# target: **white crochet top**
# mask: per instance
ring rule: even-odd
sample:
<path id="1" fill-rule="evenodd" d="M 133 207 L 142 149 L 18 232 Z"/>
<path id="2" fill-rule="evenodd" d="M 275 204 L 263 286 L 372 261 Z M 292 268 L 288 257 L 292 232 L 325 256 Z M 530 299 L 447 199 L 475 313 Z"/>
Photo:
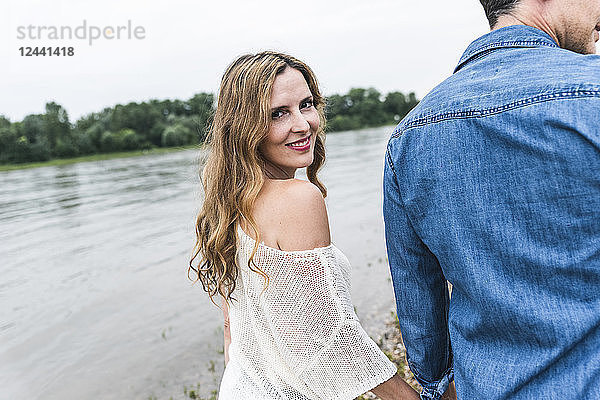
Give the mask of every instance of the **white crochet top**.
<path id="1" fill-rule="evenodd" d="M 238 263 L 240 270 L 234 293 L 235 300 L 229 303 L 231 342 L 229 349 L 229 360 L 221 382 L 219 400 L 264 399 L 298 400 L 311 399 L 351 400 L 389 379 L 396 373 L 397 369 L 363 330 L 355 313 L 350 298 L 351 274 L 349 260 L 334 245 L 302 251 L 281 251 L 260 243 L 254 258 L 254 263 L 269 276 L 270 280 L 264 293 L 265 282 L 262 276 L 248 269 L 248 260 L 256 241 L 238 227 Z"/>

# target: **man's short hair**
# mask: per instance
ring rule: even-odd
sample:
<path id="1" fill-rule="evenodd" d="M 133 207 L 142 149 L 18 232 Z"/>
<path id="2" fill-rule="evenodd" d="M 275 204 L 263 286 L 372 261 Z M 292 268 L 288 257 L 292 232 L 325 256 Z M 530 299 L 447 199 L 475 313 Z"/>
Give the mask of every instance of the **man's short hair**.
<path id="1" fill-rule="evenodd" d="M 490 28 L 494 26 L 500 16 L 506 14 L 514 9 L 514 8 L 520 0 L 480 0 L 481 3 L 484 9 L 490 25 Z"/>

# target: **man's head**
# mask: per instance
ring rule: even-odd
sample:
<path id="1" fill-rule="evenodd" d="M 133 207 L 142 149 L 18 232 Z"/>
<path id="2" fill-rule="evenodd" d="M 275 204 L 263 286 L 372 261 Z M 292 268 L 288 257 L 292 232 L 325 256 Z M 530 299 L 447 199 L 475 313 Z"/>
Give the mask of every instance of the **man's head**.
<path id="1" fill-rule="evenodd" d="M 596 52 L 596 43 L 599 39 L 600 25 L 600 0 L 479 0 L 483 6 L 492 29 L 497 29 L 505 26 L 522 24 L 538 28 L 549 34 L 561 47 L 572 51 L 584 54 L 592 54 Z"/>

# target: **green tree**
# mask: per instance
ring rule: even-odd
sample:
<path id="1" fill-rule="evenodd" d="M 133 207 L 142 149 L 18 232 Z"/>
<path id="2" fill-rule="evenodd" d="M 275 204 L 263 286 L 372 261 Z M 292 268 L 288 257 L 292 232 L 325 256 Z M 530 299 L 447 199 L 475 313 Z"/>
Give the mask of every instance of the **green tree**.
<path id="1" fill-rule="evenodd" d="M 383 110 L 383 105 L 381 100 L 382 96 L 380 92 L 373 88 L 368 88 L 362 92 L 362 98 L 358 99 L 352 110 L 358 115 L 365 126 L 379 126 L 390 122 L 389 118 Z"/>
<path id="2" fill-rule="evenodd" d="M 213 94 L 205 93 L 198 93 L 186 102 L 189 106 L 189 115 L 194 117 L 194 121 L 197 127 L 195 132 L 198 132 L 198 140 L 202 143 L 205 139 L 208 132 L 210 122 L 215 110 L 215 98 Z"/>
<path id="3" fill-rule="evenodd" d="M 67 138 L 62 138 L 58 139 L 56 145 L 54 149 L 53 154 L 59 158 L 72 157 L 79 155 L 79 150 L 77 145 L 71 136 Z"/>
<path id="4" fill-rule="evenodd" d="M 118 140 L 113 132 L 109 131 L 106 131 L 102 133 L 100 140 L 100 150 L 105 153 L 112 152 L 120 151 L 119 147 Z"/>
<path id="5" fill-rule="evenodd" d="M 335 94 L 330 96 L 326 100 L 326 113 L 327 119 L 331 119 L 339 115 L 348 115 L 348 111 L 351 105 L 348 96 Z"/>
<path id="6" fill-rule="evenodd" d="M 81 135 L 87 137 L 89 142 L 98 150 L 102 149 L 101 139 L 104 132 L 109 131 L 101 121 L 97 121 L 87 128 L 87 129 L 79 131 Z"/>
<path id="7" fill-rule="evenodd" d="M 14 153 L 18 137 L 15 129 L 10 122 L 10 121 L 3 116 L 0 116 L 0 163 L 7 163 L 13 161 Z"/>
<path id="8" fill-rule="evenodd" d="M 327 121 L 327 129 L 332 132 L 354 130 L 359 129 L 364 127 L 364 126 L 358 116 L 342 115 L 337 115 Z"/>
<path id="9" fill-rule="evenodd" d="M 197 115 L 185 116 L 178 116 L 170 115 L 167 119 L 167 126 L 171 126 L 180 125 L 186 128 L 189 132 L 189 140 L 187 144 L 195 144 L 200 143 L 203 139 L 204 132 L 203 130 L 204 126 Z"/>
<path id="10" fill-rule="evenodd" d="M 177 123 L 177 124 L 167 127 L 164 131 L 162 135 L 162 146 L 166 147 L 183 146 L 189 144 L 195 143 L 195 136 L 193 132 L 188 128 L 181 123 Z"/>
<path id="11" fill-rule="evenodd" d="M 408 114 L 408 112 L 418 104 L 418 101 L 414 93 L 411 93 L 407 96 L 400 92 L 390 92 L 386 97 L 383 106 L 386 113 L 392 116 L 395 121 L 398 121 Z"/>
<path id="12" fill-rule="evenodd" d="M 167 124 L 163 122 L 157 122 L 150 130 L 147 139 L 153 146 L 162 146 L 162 135 L 164 131 L 167 127 Z"/>
<path id="13" fill-rule="evenodd" d="M 143 148 L 147 148 L 148 144 L 142 136 L 137 134 L 133 129 L 123 129 L 117 132 L 106 131 L 101 135 L 100 144 L 100 148 L 102 152 L 112 152 L 133 150 Z"/>
<path id="14" fill-rule="evenodd" d="M 121 150 L 133 150 L 141 148 L 144 142 L 144 138 L 140 135 L 137 134 L 134 130 L 130 129 L 125 129 L 117 132 L 117 140 L 119 144 Z"/>
<path id="15" fill-rule="evenodd" d="M 80 155 L 87 155 L 97 153 L 99 152 L 99 145 L 100 141 L 101 133 L 99 135 L 97 141 L 97 145 L 93 137 L 90 135 L 88 135 L 84 132 L 74 131 L 74 140 Z"/>
<path id="16" fill-rule="evenodd" d="M 48 141 L 48 138 L 45 132 L 45 124 L 44 115 L 40 114 L 34 115 L 28 115 L 24 118 L 20 127 L 20 134 L 26 137 L 27 141 L 30 143 L 36 143 L 44 140 Z"/>
<path id="17" fill-rule="evenodd" d="M 14 162 L 19 163 L 24 162 L 45 161 L 50 159 L 52 150 L 45 128 L 45 117 L 42 113 L 37 115 L 29 115 L 24 118 L 22 122 L 13 124 L 15 129 L 17 139 L 13 148 Z"/>
<path id="18" fill-rule="evenodd" d="M 45 107 L 46 112 L 43 116 L 43 127 L 44 133 L 48 140 L 52 152 L 60 139 L 64 143 L 70 143 L 71 129 L 67 112 L 62 106 L 54 102 L 48 102 Z"/>
<path id="19" fill-rule="evenodd" d="M 109 130 L 113 132 L 118 132 L 124 129 L 132 129 L 139 135 L 143 137 L 144 141 L 150 140 L 150 131 L 155 124 L 163 120 L 164 116 L 158 108 L 148 103 L 143 102 L 138 104 L 133 102 L 126 105 L 116 105 L 112 112 Z"/>

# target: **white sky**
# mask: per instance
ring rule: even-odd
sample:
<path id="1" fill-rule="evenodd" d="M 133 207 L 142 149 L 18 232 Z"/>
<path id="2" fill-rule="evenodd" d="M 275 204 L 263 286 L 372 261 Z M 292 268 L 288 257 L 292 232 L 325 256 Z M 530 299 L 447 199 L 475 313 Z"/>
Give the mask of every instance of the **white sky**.
<path id="1" fill-rule="evenodd" d="M 197 1 L 174 0 L 3 0 L 0 13 L 0 113 L 15 122 L 32 113 L 42 113 L 46 102 L 55 101 L 66 108 L 72 122 L 83 115 L 110 106 L 155 98 L 186 99 L 201 91 L 216 93 L 223 70 L 237 55 L 267 49 L 284 51 L 308 63 L 315 70 L 324 94 L 345 93 L 352 87 L 374 87 L 384 93 L 391 91 L 416 92 L 420 98 L 451 73 L 463 51 L 472 40 L 488 31 L 487 22 L 478 0 L 307 0 L 301 1 L 245 0 Z M 17 40 L 17 27 L 30 25 L 81 26 L 84 19 L 91 25 L 102 27 L 131 24 L 145 27 L 146 37 L 142 40 L 98 40 L 91 46 L 84 40 Z M 18 49 L 22 46 L 74 46 L 74 57 L 21 57 Z"/>

